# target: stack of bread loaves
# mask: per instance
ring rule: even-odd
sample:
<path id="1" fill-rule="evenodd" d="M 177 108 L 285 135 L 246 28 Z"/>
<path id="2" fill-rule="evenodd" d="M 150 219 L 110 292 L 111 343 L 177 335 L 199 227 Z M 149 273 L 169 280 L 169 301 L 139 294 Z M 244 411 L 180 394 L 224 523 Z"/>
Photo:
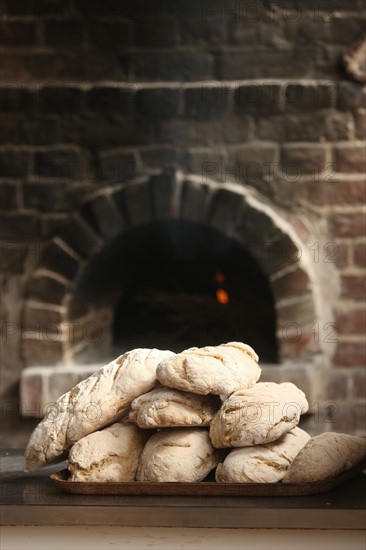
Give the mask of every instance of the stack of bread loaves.
<path id="1" fill-rule="evenodd" d="M 305 394 L 293 384 L 258 383 L 261 371 L 256 353 L 249 346 L 239 342 L 231 342 L 223 345 L 188 349 L 179 354 L 153 349 L 136 349 L 122 355 L 60 397 L 32 434 L 26 450 L 25 470 L 30 471 L 57 460 L 63 459 L 67 452 L 70 481 L 97 481 L 192 482 L 201 481 L 215 468 L 217 482 L 300 482 L 331 478 L 366 458 L 366 438 L 330 433 L 312 438 L 297 426 L 301 415 L 309 409 Z"/>

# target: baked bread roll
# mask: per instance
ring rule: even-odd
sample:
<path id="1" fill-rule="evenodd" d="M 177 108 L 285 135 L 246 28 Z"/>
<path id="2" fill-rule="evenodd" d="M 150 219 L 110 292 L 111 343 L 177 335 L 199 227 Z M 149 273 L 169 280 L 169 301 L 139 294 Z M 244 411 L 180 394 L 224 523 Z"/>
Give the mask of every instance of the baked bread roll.
<path id="1" fill-rule="evenodd" d="M 169 429 L 160 431 L 152 436 L 146 444 L 142 454 L 136 476 L 137 481 L 160 482 L 198 482 L 204 479 L 207 475 L 219 463 L 219 457 L 212 445 L 207 430 L 201 429 L 186 429 Z"/>
<path id="2" fill-rule="evenodd" d="M 44 418 L 32 433 L 25 454 L 25 471 L 31 471 L 57 459 L 77 441 L 83 437 L 113 422 L 122 416 L 133 399 L 151 390 L 156 385 L 156 366 L 163 359 L 174 355 L 172 352 L 146 349 L 136 349 L 122 355 L 77 385 L 70 391 L 60 397 L 48 411 Z"/>
<path id="3" fill-rule="evenodd" d="M 216 482 L 232 483 L 276 483 L 282 479 L 291 463 L 310 438 L 306 432 L 297 427 L 285 434 L 279 439 L 270 443 L 232 450 L 225 459 L 223 463 L 219 464 L 216 470 Z"/>
<path id="4" fill-rule="evenodd" d="M 240 342 L 231 342 L 214 347 L 210 346 L 199 348 L 190 348 L 176 355 L 163 360 L 157 368 L 157 376 L 161 384 L 181 390 L 204 395 L 209 393 L 226 396 L 239 389 L 253 386 L 260 377 L 261 370 L 258 364 L 258 357 L 252 348 Z"/>
<path id="5" fill-rule="evenodd" d="M 366 460 L 366 437 L 343 434 L 332 432 L 326 432 L 310 439 L 310 440 L 300 452 L 292 463 L 283 479 L 283 483 L 292 483 L 313 482 L 330 479 Z"/>
<path id="6" fill-rule="evenodd" d="M 68 461 L 68 468 L 71 475 L 69 481 L 98 482 L 121 482 L 134 481 L 139 461 L 146 439 L 146 433 L 132 424 L 116 423 L 104 429 L 90 434 L 74 444 L 70 451 Z"/>
<path id="7" fill-rule="evenodd" d="M 218 397 L 212 395 L 206 396 L 184 392 L 170 388 L 164 387 L 160 387 L 135 399 L 131 404 L 131 412 L 129 416 L 129 420 L 134 422 L 141 428 L 195 427 L 208 426 L 211 420 L 219 408 L 221 403 Z"/>
<path id="8" fill-rule="evenodd" d="M 242 447 L 262 444 L 274 441 L 298 425 L 300 415 L 308 411 L 308 403 L 304 393 L 292 383 L 283 383 L 279 384 L 269 382 L 267 383 L 259 383 L 248 389 L 242 389 L 235 392 L 226 400 L 211 422 L 210 429 L 210 436 L 214 446 L 218 448 L 229 447 Z"/>

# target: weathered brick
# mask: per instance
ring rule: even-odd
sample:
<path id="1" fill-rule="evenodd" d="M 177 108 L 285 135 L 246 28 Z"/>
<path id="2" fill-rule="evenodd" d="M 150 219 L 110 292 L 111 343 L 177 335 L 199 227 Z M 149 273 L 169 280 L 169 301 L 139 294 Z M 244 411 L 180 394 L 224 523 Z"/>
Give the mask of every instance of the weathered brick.
<path id="1" fill-rule="evenodd" d="M 358 109 L 356 113 L 355 114 L 355 124 L 356 138 L 358 139 L 365 140 L 366 138 L 366 109 Z"/>
<path id="2" fill-rule="evenodd" d="M 155 219 L 161 220 L 164 219 L 170 219 L 177 215 L 177 206 L 174 201 L 176 190 L 176 175 L 175 170 L 166 170 L 164 173 L 151 176 L 150 181 L 152 200 L 153 215 Z"/>
<path id="3" fill-rule="evenodd" d="M 27 214 L 9 214 L 7 215 L 3 214 L 0 219 L 0 238 L 6 240 L 14 240 L 16 241 L 36 238 L 38 233 L 38 221 L 35 216 Z"/>
<path id="4" fill-rule="evenodd" d="M 61 304 L 66 294 L 66 286 L 58 280 L 49 276 L 40 274 L 36 274 L 26 282 L 25 292 L 26 297 L 52 304 Z"/>
<path id="5" fill-rule="evenodd" d="M 136 104 L 139 111 L 142 115 L 155 118 L 155 117 L 164 118 L 172 118 L 178 115 L 179 111 L 180 91 L 176 89 L 166 88 L 161 88 L 157 89 L 145 89 L 139 90 L 136 94 Z"/>
<path id="6" fill-rule="evenodd" d="M 122 66 L 113 52 L 106 52 L 86 50 L 82 50 L 79 48 L 67 49 L 58 49 L 57 52 L 48 53 L 38 52 L 31 56 L 27 65 L 30 76 L 34 79 L 43 79 L 54 82 L 73 81 L 118 80 L 119 81 L 125 79 L 125 74 Z"/>
<path id="7" fill-rule="evenodd" d="M 364 276 L 360 275 L 342 275 L 341 280 L 341 293 L 342 297 L 349 298 L 357 300 L 361 300 L 365 298 L 366 290 L 366 280 Z"/>
<path id="8" fill-rule="evenodd" d="M 240 144 L 244 141 L 246 141 L 251 138 L 252 134 L 252 118 L 248 116 L 244 115 L 240 117 L 233 115 L 230 116 L 226 116 L 220 121 L 220 125 L 218 129 L 218 138 L 219 143 L 235 143 Z"/>
<path id="9" fill-rule="evenodd" d="M 337 105 L 338 109 L 343 110 L 353 110 L 364 106 L 365 98 L 365 90 L 359 83 L 353 82 L 344 81 L 337 83 Z"/>
<path id="10" fill-rule="evenodd" d="M 243 86 L 239 86 L 235 92 L 235 107 L 237 112 L 268 113 L 278 113 L 281 109 L 282 87 L 280 83 L 264 84 L 254 84 L 253 83 Z"/>
<path id="11" fill-rule="evenodd" d="M 42 213 L 67 211 L 70 207 L 70 203 L 69 196 L 66 184 L 53 182 L 54 183 L 37 183 L 25 184 L 23 187 L 24 201 L 25 207 Z"/>
<path id="12" fill-rule="evenodd" d="M 299 268 L 294 271 L 288 273 L 280 277 L 273 280 L 273 288 L 277 299 L 282 299 L 301 294 L 308 291 L 310 286 L 310 281 L 308 275 L 303 269 Z"/>
<path id="13" fill-rule="evenodd" d="M 82 21 L 78 20 L 45 20 L 44 27 L 44 37 L 46 45 L 49 46 L 61 48 L 73 48 L 82 46 L 84 39 L 84 26 Z"/>
<path id="14" fill-rule="evenodd" d="M 238 172 L 240 181 L 251 184 L 264 179 L 269 178 L 273 171 L 276 154 L 276 146 L 269 144 L 264 144 L 260 143 L 254 144 L 249 143 L 248 145 L 243 145 L 236 148 L 231 148 L 228 152 L 228 159 L 229 157 L 228 167 L 231 167 Z"/>
<path id="15" fill-rule="evenodd" d="M 208 215 L 208 220 L 210 225 L 226 233 L 232 229 L 236 224 L 239 218 L 242 214 L 243 198 L 228 190 L 220 189 L 213 194 Z"/>
<path id="16" fill-rule="evenodd" d="M 112 117 L 106 116 L 101 113 L 97 115 L 88 117 L 63 117 L 61 130 L 62 138 L 60 141 L 66 143 L 76 143 L 79 145 L 92 150 L 100 150 L 101 146 L 106 149 L 126 147 L 130 148 L 135 146 L 148 145 L 157 141 L 154 132 L 154 126 L 153 121 L 141 116 Z M 101 136 L 104 137 L 101 143 Z"/>
<path id="17" fill-rule="evenodd" d="M 151 81 L 192 81 L 210 79 L 214 78 L 214 65 L 212 55 L 202 52 L 168 52 L 164 53 L 152 52 L 141 52 L 130 53 L 129 58 L 131 63 L 133 74 L 136 79 Z"/>
<path id="18" fill-rule="evenodd" d="M 177 18 L 160 12 L 154 17 L 147 17 L 143 15 L 136 20 L 136 43 L 137 47 L 160 48 L 171 48 L 175 46 L 177 42 L 179 34 L 178 33 L 179 28 L 178 25 L 179 22 Z"/>
<path id="19" fill-rule="evenodd" d="M 324 385 L 324 398 L 327 400 L 333 400 L 346 399 L 348 395 L 347 389 L 349 376 L 344 373 L 340 373 L 336 371 L 331 371 L 327 373 Z"/>
<path id="20" fill-rule="evenodd" d="M 21 79 L 24 83 L 29 80 L 28 65 L 29 57 L 25 53 L 21 53 L 14 49 L 2 51 L 1 60 L 1 73 L 3 82 L 17 81 Z"/>
<path id="21" fill-rule="evenodd" d="M 350 258 L 350 250 L 348 244 L 330 243 L 329 244 L 325 251 L 327 253 L 325 258 L 327 262 L 335 264 L 338 269 L 342 269 L 348 267 Z"/>
<path id="22" fill-rule="evenodd" d="M 25 259 L 27 255 L 27 247 L 24 243 L 8 242 L 2 242 L 0 245 L 0 268 L 2 273 L 11 273 L 9 274 L 22 273 L 23 271 L 23 266 Z"/>
<path id="23" fill-rule="evenodd" d="M 55 309 L 51 309 L 48 307 L 38 307 L 36 308 L 31 305 L 27 304 L 24 309 L 23 316 L 23 321 L 26 330 L 35 330 L 35 327 L 45 328 L 49 325 L 56 325 L 60 326 L 63 319 L 63 316 L 60 310 Z"/>
<path id="24" fill-rule="evenodd" d="M 14 16 L 20 17 L 39 16 L 37 17 L 48 15 L 63 15 L 67 9 L 67 4 L 62 0 L 18 0 L 16 3 L 12 0 L 4 0 L 5 9 L 7 14 Z"/>
<path id="25" fill-rule="evenodd" d="M 354 397 L 359 398 L 365 398 L 366 396 L 366 375 L 364 367 L 353 374 L 353 391 Z"/>
<path id="26" fill-rule="evenodd" d="M 25 145 L 49 145 L 60 141 L 60 127 L 59 120 L 51 118 L 42 118 L 36 119 L 32 117 L 7 117 L 3 116 L 0 128 L 0 142 L 6 144 Z"/>
<path id="27" fill-rule="evenodd" d="M 6 180 L 14 178 L 17 179 L 25 179 L 29 172 L 32 155 L 30 151 L 26 150 L 12 149 L 8 148 L 0 150 L 0 177 L 6 179 Z"/>
<path id="28" fill-rule="evenodd" d="M 297 176 L 301 176 L 307 174 L 319 175 L 325 169 L 327 162 L 327 150 L 321 146 L 315 147 L 312 145 L 286 145 L 282 147 L 281 154 L 281 159 L 282 169 L 286 175 Z"/>
<path id="29" fill-rule="evenodd" d="M 330 110 L 316 111 L 310 119 L 308 114 L 301 113 L 293 114 L 262 117 L 257 121 L 257 135 L 262 139 L 266 139 L 282 141 L 321 141 L 325 140 L 334 141 L 348 140 L 353 138 L 354 132 L 354 122 L 350 113 L 346 113 Z"/>
<path id="30" fill-rule="evenodd" d="M 62 342 L 59 334 L 52 335 L 50 334 L 45 338 L 40 341 L 36 339 L 28 339 L 22 342 L 22 356 L 26 365 L 30 366 L 33 365 L 46 365 L 55 364 L 61 361 L 63 356 Z"/>
<path id="31" fill-rule="evenodd" d="M 22 84 L 15 85 L 5 84 L 5 83 L 0 86 L 0 111 L 6 113 L 26 113 L 31 112 L 34 107 L 34 94 Z"/>
<path id="32" fill-rule="evenodd" d="M 227 50 L 221 53 L 220 58 L 220 62 L 221 66 L 220 73 L 221 78 L 225 80 L 245 79 L 276 78 L 302 78 L 309 70 L 309 58 L 314 55 L 312 51 L 308 51 L 306 56 L 301 48 L 301 53 L 294 48 L 285 50 L 283 49 L 275 49 L 267 46 L 256 52 L 255 57 L 255 62 L 253 62 L 253 54 L 252 49 L 234 50 Z"/>
<path id="33" fill-rule="evenodd" d="M 93 230 L 81 217 L 73 216 L 68 216 L 68 219 L 63 222 L 56 218 L 54 218 L 52 224 L 52 217 L 48 221 L 48 230 L 49 238 L 58 237 L 82 258 L 88 258 L 95 254 L 99 251 L 101 244 L 101 240 L 97 234 Z"/>
<path id="34" fill-rule="evenodd" d="M 338 344 L 336 352 L 333 359 L 333 363 L 337 366 L 351 367 L 356 366 L 364 366 L 366 359 L 366 348 L 364 343 L 350 342 L 345 342 L 343 341 Z"/>
<path id="35" fill-rule="evenodd" d="M 364 144 L 356 144 L 354 143 L 349 145 L 338 145 L 335 149 L 335 160 L 338 172 L 352 172 L 365 173 L 366 169 L 366 150 Z"/>
<path id="36" fill-rule="evenodd" d="M 0 21 L 0 44 L 4 46 L 15 46 L 17 47 L 34 45 L 36 41 L 36 27 L 34 22 L 17 21 L 6 21 L 2 20 L 4 21 Z"/>
<path id="37" fill-rule="evenodd" d="M 308 200 L 320 206 L 337 205 L 359 205 L 363 203 L 365 199 L 365 181 L 358 181 L 338 180 L 338 175 L 334 176 L 334 170 L 329 171 L 329 176 L 326 175 L 328 171 L 328 166 L 325 173 L 318 181 L 309 182 L 306 184 L 308 191 Z M 335 182 L 328 181 L 334 177 Z"/>
<path id="38" fill-rule="evenodd" d="M 257 3 L 247 4 L 249 5 L 239 4 L 235 5 L 234 3 L 225 8 L 226 12 L 230 12 L 231 7 L 232 13 L 227 13 L 220 19 L 223 25 L 227 19 L 228 27 L 228 40 L 230 44 L 250 47 L 254 42 L 258 48 L 271 46 L 275 49 L 279 46 L 283 46 L 285 41 L 284 32 L 284 27 L 279 18 L 271 17 L 268 11 Z"/>
<path id="39" fill-rule="evenodd" d="M 90 208 L 93 214 L 95 220 L 95 224 L 100 234 L 105 237 L 108 238 L 112 237 L 122 232 L 126 224 L 118 211 L 113 199 L 113 196 L 105 195 L 101 195 L 90 201 Z"/>
<path id="40" fill-rule="evenodd" d="M 364 213 L 360 212 L 361 213 L 342 213 L 334 214 L 331 219 L 331 230 L 333 235 L 337 237 L 361 237 L 365 235 L 366 227 L 366 222 Z"/>
<path id="41" fill-rule="evenodd" d="M 15 184 L 8 183 L 0 184 L 0 210 L 4 211 L 11 210 L 16 210 L 19 208 L 18 195 L 19 195 L 18 186 Z"/>
<path id="42" fill-rule="evenodd" d="M 205 46 L 218 47 L 226 42 L 227 31 L 227 27 L 220 17 L 208 17 L 203 21 L 201 10 L 199 5 L 197 5 L 197 14 L 193 17 L 180 18 L 181 22 L 181 41 L 182 45 L 188 44 L 192 47 Z M 204 7 L 202 4 L 201 9 Z M 190 4 L 194 4 L 191 1 Z"/>
<path id="43" fill-rule="evenodd" d="M 184 94 L 185 116 L 202 119 L 216 119 L 224 114 L 228 111 L 230 103 L 230 96 L 233 96 L 233 90 L 229 87 L 208 83 L 204 83 L 198 88 L 194 88 L 186 89 Z"/>
<path id="44" fill-rule="evenodd" d="M 197 221 L 201 221 L 206 218 L 209 202 L 209 187 L 206 185 L 200 185 L 194 182 L 189 181 L 185 181 L 183 185 L 181 205 L 181 217 L 186 220 Z"/>
<path id="45" fill-rule="evenodd" d="M 101 4 L 100 0 L 78 0 L 74 7 L 81 15 L 89 17 L 96 17 L 100 16 L 105 17 L 116 17 L 121 16 L 130 17 L 134 17 L 141 12 L 142 6 L 140 1 L 132 0 L 125 0 L 121 2 L 118 0 L 104 0 Z M 146 11 L 148 6 L 146 4 Z M 154 2 L 150 3 L 154 5 Z"/>
<path id="46" fill-rule="evenodd" d="M 345 15 L 336 13 L 329 21 L 329 26 L 328 31 L 329 41 L 337 45 L 337 46 L 354 43 L 356 37 L 361 37 L 364 29 L 364 18 L 359 16 L 345 16 Z"/>
<path id="47" fill-rule="evenodd" d="M 90 89 L 87 95 L 87 104 L 89 109 L 96 112 L 106 113 L 108 112 L 123 113 L 130 114 L 134 112 L 135 102 L 135 95 L 136 89 L 134 85 L 127 86 L 129 87 L 109 86 L 97 86 Z"/>
<path id="48" fill-rule="evenodd" d="M 362 309 L 355 309 L 357 310 L 352 310 L 342 313 L 341 312 L 337 313 L 335 321 L 338 333 L 342 335 L 345 334 L 364 334 L 366 331 L 366 311 Z"/>
<path id="49" fill-rule="evenodd" d="M 353 255 L 353 260 L 355 264 L 361 267 L 365 267 L 366 265 L 366 245 L 363 243 L 354 246 Z"/>
<path id="50" fill-rule="evenodd" d="M 125 48 L 131 45 L 131 24 L 125 20 L 110 20 L 104 21 L 100 19 L 96 20 L 91 20 L 88 25 L 89 39 L 92 44 L 103 51 L 108 50 L 116 50 Z"/>
<path id="51" fill-rule="evenodd" d="M 108 152 L 102 153 L 99 156 L 99 165 L 98 174 L 101 180 L 106 183 L 112 183 L 112 184 L 126 181 L 133 178 L 137 175 L 138 171 L 136 156 L 132 153 L 120 151 L 112 151 Z"/>
<path id="52" fill-rule="evenodd" d="M 180 154 L 175 148 L 167 146 L 168 147 L 153 147 L 146 149 L 139 150 L 143 165 L 148 168 L 157 168 L 161 169 L 162 165 L 163 166 L 175 165 L 180 164 Z"/>
<path id="53" fill-rule="evenodd" d="M 147 183 L 143 182 L 144 183 L 136 183 L 129 185 L 119 192 L 114 194 L 114 198 L 120 210 L 126 217 L 129 222 L 133 225 L 138 225 L 150 222 L 152 219 L 152 209 L 150 189 Z"/>
<path id="54" fill-rule="evenodd" d="M 51 179 L 66 179 L 72 181 L 77 181 L 81 179 L 84 173 L 82 159 L 80 152 L 73 149 L 51 149 L 51 150 L 36 152 L 35 165 L 35 171 L 39 176 Z"/>
<path id="55" fill-rule="evenodd" d="M 336 100 L 336 88 L 332 85 L 324 84 L 320 84 L 291 84 L 287 85 L 285 93 L 286 99 L 286 110 L 290 112 L 293 111 L 304 111 L 307 113 L 315 110 L 331 108 L 335 106 Z"/>
<path id="56" fill-rule="evenodd" d="M 203 183 L 211 179 L 222 182 L 230 181 L 234 179 L 238 181 L 232 173 L 232 166 L 226 159 L 224 151 L 210 147 L 209 148 L 189 149 L 186 154 L 186 163 L 188 171 L 201 177 Z"/>
<path id="57" fill-rule="evenodd" d="M 82 97 L 83 95 L 80 89 L 66 86 L 46 85 L 47 86 L 42 87 L 39 93 L 40 110 L 47 113 L 78 113 L 81 111 L 82 103 Z"/>
<path id="58" fill-rule="evenodd" d="M 79 262 L 71 255 L 72 251 L 66 252 L 57 242 L 49 242 L 44 248 L 42 252 L 41 265 L 45 268 L 58 274 L 68 279 L 72 280 L 75 276 L 79 268 Z"/>
<path id="59" fill-rule="evenodd" d="M 322 404 L 324 422 L 328 425 L 328 431 L 344 433 L 354 433 L 360 431 L 365 432 L 365 424 L 366 402 L 355 402 L 352 400 L 345 401 L 339 400 L 335 400 L 334 402 Z"/>

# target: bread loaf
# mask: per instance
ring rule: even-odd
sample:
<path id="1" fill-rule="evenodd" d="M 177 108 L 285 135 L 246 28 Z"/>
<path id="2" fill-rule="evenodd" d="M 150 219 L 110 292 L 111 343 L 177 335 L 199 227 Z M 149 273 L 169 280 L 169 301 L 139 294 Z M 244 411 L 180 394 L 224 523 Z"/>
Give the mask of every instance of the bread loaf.
<path id="1" fill-rule="evenodd" d="M 155 428 L 208 426 L 214 415 L 220 407 L 221 403 L 218 397 L 212 395 L 204 396 L 181 391 L 161 386 L 135 399 L 131 404 L 131 412 L 129 416 L 129 420 L 134 422 L 141 428 Z"/>
<path id="2" fill-rule="evenodd" d="M 107 482 L 126 482 L 134 480 L 139 461 L 146 439 L 145 433 L 133 424 L 126 424 L 116 423 L 104 429 L 87 435 L 74 444 L 70 451 L 68 461 L 68 468 L 70 472 L 70 481 Z"/>
<path id="3" fill-rule="evenodd" d="M 136 349 L 122 355 L 85 380 L 76 385 L 73 389 L 60 397 L 32 433 L 25 454 L 26 458 L 25 471 L 31 471 L 57 459 L 77 441 L 83 437 L 115 421 L 124 413 L 131 402 L 138 396 L 151 390 L 156 385 L 156 366 L 162 359 L 175 355 L 169 351 L 142 349 Z"/>
<path id="4" fill-rule="evenodd" d="M 174 356 L 167 358 L 160 363 L 157 369 L 157 376 L 161 384 L 170 387 L 181 390 L 204 395 L 211 393 L 226 396 L 239 389 L 253 386 L 260 377 L 261 370 L 258 364 L 258 357 L 252 348 L 240 342 L 231 342 L 214 347 L 210 346 L 199 348 L 190 348 Z"/>
<path id="5" fill-rule="evenodd" d="M 210 436 L 214 446 L 218 448 L 225 447 L 241 447 L 268 443 L 277 439 L 298 425 L 300 415 L 308 410 L 308 403 L 303 392 L 291 383 L 284 383 L 278 384 L 269 382 L 267 383 L 259 383 L 248 389 L 242 389 L 235 392 L 226 400 L 211 422 L 210 431 Z"/>
<path id="6" fill-rule="evenodd" d="M 332 432 L 326 432 L 310 439 L 294 460 L 283 479 L 283 483 L 292 483 L 313 482 L 330 479 L 366 460 L 366 438 L 362 437 Z"/>
<path id="7" fill-rule="evenodd" d="M 212 445 L 206 429 L 168 429 L 160 431 L 152 436 L 148 441 L 141 456 L 136 478 L 138 481 L 159 482 L 197 482 L 203 480 L 207 475 L 219 462 L 219 457 Z"/>
<path id="8" fill-rule="evenodd" d="M 230 483 L 274 483 L 280 481 L 284 476 L 291 463 L 310 438 L 306 432 L 296 427 L 277 440 L 266 444 L 240 448 L 232 450 L 225 459 L 223 463 L 218 465 L 216 472 L 216 481 Z"/>

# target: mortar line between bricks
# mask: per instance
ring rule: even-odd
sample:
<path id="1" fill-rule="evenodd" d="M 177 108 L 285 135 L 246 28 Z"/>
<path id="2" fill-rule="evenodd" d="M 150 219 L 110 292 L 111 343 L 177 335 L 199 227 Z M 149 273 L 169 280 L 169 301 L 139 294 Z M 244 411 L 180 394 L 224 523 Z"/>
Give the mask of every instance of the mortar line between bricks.
<path id="1" fill-rule="evenodd" d="M 73 87 L 87 91 L 91 88 L 108 87 L 115 87 L 130 90 L 132 85 L 138 88 L 149 88 L 153 89 L 160 88 L 181 88 L 186 89 L 199 87 L 203 84 L 214 84 L 224 87 L 256 85 L 272 85 L 270 84 L 288 85 L 299 84 L 311 86 L 326 85 L 335 87 L 341 82 L 350 82 L 347 80 L 342 81 L 325 79 L 318 79 L 260 78 L 221 80 L 212 78 L 188 82 L 186 81 L 161 81 L 157 82 L 132 80 L 127 81 L 107 80 L 93 81 L 63 80 L 59 82 L 54 80 L 30 80 L 26 82 L 21 82 L 12 80 L 4 81 L 0 84 L 4 87 L 9 86 L 14 86 L 27 89 L 37 87 L 43 88 L 51 85 L 54 88 L 64 88 Z"/>

